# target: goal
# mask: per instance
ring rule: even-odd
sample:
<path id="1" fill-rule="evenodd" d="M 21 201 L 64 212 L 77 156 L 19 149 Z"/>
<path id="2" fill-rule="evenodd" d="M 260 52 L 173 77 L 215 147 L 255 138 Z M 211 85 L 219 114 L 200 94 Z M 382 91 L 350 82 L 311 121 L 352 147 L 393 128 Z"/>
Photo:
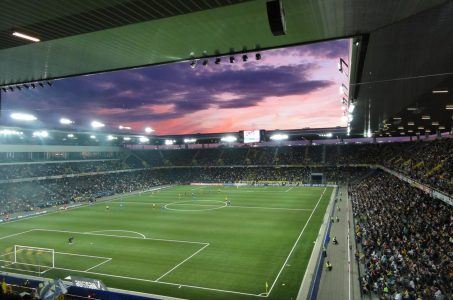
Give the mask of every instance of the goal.
<path id="1" fill-rule="evenodd" d="M 13 259 L 13 263 L 19 265 L 31 266 L 49 268 L 55 268 L 55 250 L 47 248 L 34 247 L 19 245 L 14 245 L 14 249 L 13 253 L 14 255 Z"/>

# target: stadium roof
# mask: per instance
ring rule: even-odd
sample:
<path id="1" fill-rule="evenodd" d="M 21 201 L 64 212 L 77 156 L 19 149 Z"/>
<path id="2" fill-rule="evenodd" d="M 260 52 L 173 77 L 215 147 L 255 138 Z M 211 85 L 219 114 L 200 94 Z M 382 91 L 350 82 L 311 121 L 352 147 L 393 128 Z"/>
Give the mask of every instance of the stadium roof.
<path id="1" fill-rule="evenodd" d="M 269 27 L 265 0 L 158 0 L 104 0 L 88 1 L 54 0 L 30 1 L 24 0 L 0 1 L 0 86 L 80 75 L 185 60 L 195 57 L 225 55 L 235 52 L 253 51 L 345 37 L 360 37 L 359 47 L 353 51 L 350 96 L 357 104 L 352 125 L 352 133 L 360 133 L 367 129 L 376 130 L 383 121 L 402 113 L 408 105 L 431 106 L 433 102 L 441 102 L 445 112 L 445 106 L 438 94 L 432 94 L 433 89 L 452 85 L 448 76 L 422 77 L 416 80 L 393 80 L 397 78 L 412 77 L 452 71 L 452 44 L 446 41 L 453 36 L 452 2 L 447 0 L 416 1 L 394 0 L 375 1 L 371 0 L 282 0 L 286 15 L 287 35 L 273 36 Z M 14 30 L 40 38 L 40 42 L 34 43 L 19 39 L 11 34 Z M 434 107 L 430 114 L 446 125 L 449 115 Z"/>

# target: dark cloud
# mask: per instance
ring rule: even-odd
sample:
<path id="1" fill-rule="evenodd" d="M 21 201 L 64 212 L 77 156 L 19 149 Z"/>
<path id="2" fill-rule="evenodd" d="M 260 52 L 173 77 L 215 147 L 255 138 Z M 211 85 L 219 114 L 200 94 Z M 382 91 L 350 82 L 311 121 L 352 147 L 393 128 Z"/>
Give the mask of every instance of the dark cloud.
<path id="1" fill-rule="evenodd" d="M 52 88 L 27 91 L 5 95 L 4 100 L 6 106 L 12 109 L 21 108 L 35 109 L 40 118 L 56 120 L 58 116 L 65 115 L 86 123 L 90 119 L 100 117 L 111 123 L 120 122 L 154 120 L 168 120 L 213 107 L 222 108 L 244 108 L 258 105 L 267 97 L 279 97 L 291 95 L 304 95 L 331 86 L 333 81 L 311 79 L 312 70 L 316 68 L 316 64 L 312 63 L 276 67 L 253 62 L 247 63 L 241 68 L 225 64 L 216 70 L 217 66 L 199 67 L 193 70 L 188 67 L 187 63 L 166 65 L 66 79 L 57 81 Z M 331 58 L 347 55 L 347 41 L 342 40 L 280 50 L 274 52 L 308 54 L 318 57 Z M 158 105 L 173 104 L 173 110 L 160 112 L 148 108 L 153 105 Z M 232 94 L 231 99 L 221 98 L 225 94 Z M 104 114 L 111 111 L 110 117 Z"/>

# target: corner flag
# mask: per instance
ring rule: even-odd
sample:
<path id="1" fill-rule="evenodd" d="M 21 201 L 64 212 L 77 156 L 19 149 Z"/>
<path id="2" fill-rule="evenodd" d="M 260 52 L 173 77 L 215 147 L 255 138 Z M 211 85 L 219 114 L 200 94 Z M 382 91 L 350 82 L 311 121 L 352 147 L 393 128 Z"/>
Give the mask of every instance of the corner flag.
<path id="1" fill-rule="evenodd" d="M 266 287 L 266 295 L 268 292 L 268 282 L 265 283 Z"/>

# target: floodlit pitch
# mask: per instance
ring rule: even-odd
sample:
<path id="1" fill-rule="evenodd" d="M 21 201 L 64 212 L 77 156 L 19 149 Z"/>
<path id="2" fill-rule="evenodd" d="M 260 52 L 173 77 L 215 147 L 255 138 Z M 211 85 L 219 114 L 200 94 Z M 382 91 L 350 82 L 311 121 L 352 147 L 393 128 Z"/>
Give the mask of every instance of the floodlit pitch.
<path id="1" fill-rule="evenodd" d="M 316 238 L 332 192 L 332 188 L 316 187 L 243 187 L 179 186 L 163 190 L 119 197 L 110 201 L 8 223 L 0 224 L 0 263 L 1 271 L 53 278 L 74 275 L 102 279 L 107 286 L 128 290 L 193 299 L 289 299 L 297 295 Z"/>

